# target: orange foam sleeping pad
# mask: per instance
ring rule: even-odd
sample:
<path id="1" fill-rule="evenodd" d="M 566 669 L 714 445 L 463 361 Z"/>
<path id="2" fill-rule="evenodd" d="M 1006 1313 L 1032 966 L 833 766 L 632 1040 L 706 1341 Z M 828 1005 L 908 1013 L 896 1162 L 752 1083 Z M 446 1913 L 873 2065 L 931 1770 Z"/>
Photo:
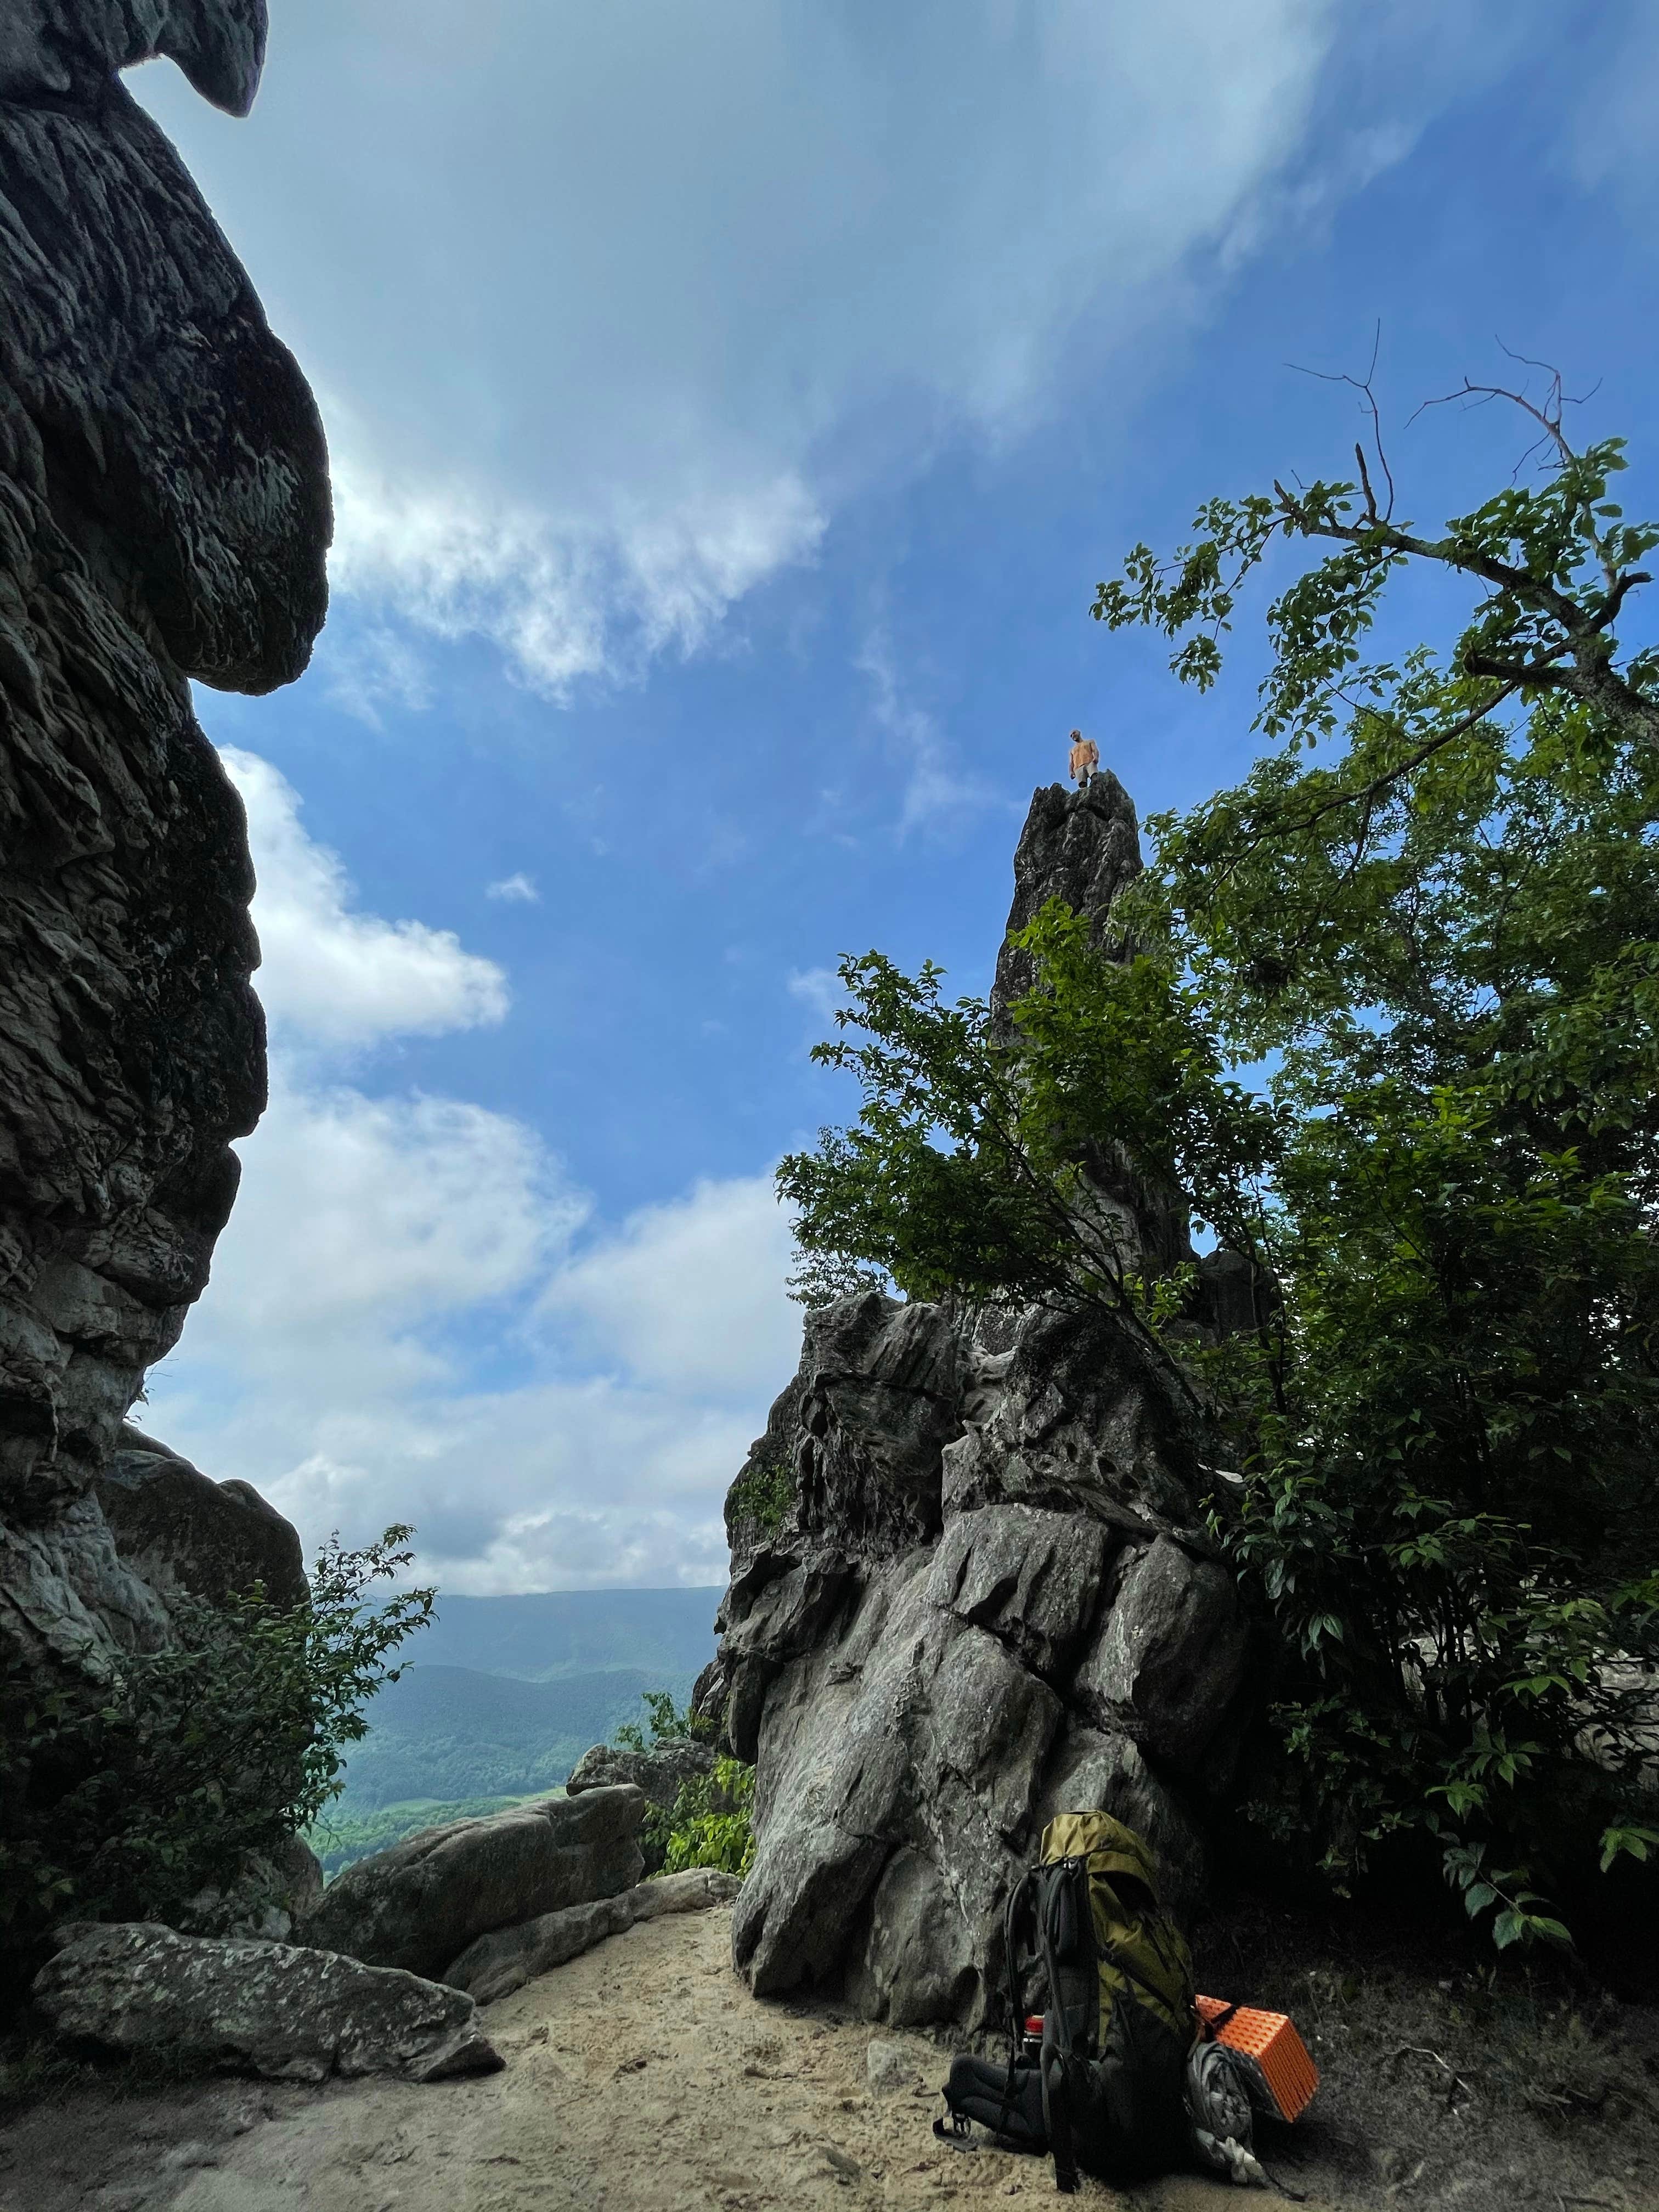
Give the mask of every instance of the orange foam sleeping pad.
<path id="1" fill-rule="evenodd" d="M 1291 2019 L 1282 2014 L 1241 2006 L 1218 2032 L 1216 2039 L 1248 2062 L 1272 2106 L 1285 2122 L 1295 2122 L 1307 2107 L 1319 2085 L 1319 2074 Z M 1225 2001 L 1199 1995 L 1194 2001 L 1200 2019 L 1207 2023 L 1229 2009 Z"/>

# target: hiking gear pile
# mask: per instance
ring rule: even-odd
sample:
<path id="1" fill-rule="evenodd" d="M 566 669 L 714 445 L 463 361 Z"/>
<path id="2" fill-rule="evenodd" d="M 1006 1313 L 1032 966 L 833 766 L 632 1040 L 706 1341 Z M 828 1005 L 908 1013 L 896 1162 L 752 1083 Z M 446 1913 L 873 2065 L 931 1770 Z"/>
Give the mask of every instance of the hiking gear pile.
<path id="1" fill-rule="evenodd" d="M 1104 1812 L 1059 1814 L 1042 1833 L 1040 1863 L 1023 1877 L 1010 1899 L 1005 1922 L 1006 1969 L 1011 2010 L 1011 2045 L 1006 2066 L 965 2054 L 954 2058 L 944 2092 L 950 2119 L 935 2122 L 935 2134 L 963 2145 L 976 2123 L 1008 2147 L 1051 2154 L 1059 2191 L 1075 2191 L 1080 2171 L 1121 2185 L 1200 2160 L 1243 2183 L 1268 2184 L 1252 2148 L 1253 2106 L 1291 2118 L 1272 2097 L 1275 2082 L 1310 2096 L 1294 2053 L 1316 2086 L 1317 2076 L 1287 2021 L 1196 1998 L 1185 1936 L 1159 1902 L 1156 1858 L 1142 1837 Z M 1226 2030 L 1243 2021 L 1230 2044 Z"/>

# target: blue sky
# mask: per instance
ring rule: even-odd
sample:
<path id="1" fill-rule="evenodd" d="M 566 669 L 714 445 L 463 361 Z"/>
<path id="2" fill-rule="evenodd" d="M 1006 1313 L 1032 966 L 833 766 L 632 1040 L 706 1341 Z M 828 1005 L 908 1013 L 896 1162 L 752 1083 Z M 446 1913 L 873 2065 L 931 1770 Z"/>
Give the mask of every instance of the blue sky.
<path id="1" fill-rule="evenodd" d="M 1294 369 L 1363 369 L 1380 323 L 1379 383 L 1404 512 L 1431 522 L 1505 481 L 1523 441 L 1496 411 L 1412 410 L 1462 380 L 1510 375 L 1498 340 L 1599 390 L 1577 422 L 1632 439 L 1632 504 L 1652 504 L 1658 14 L 1639 4 L 1327 0 L 885 0 L 470 1 L 365 0 L 275 0 L 266 86 L 250 120 L 228 122 L 159 64 L 131 80 L 180 145 L 323 402 L 341 519 L 331 618 L 307 678 L 270 700 L 199 699 L 251 805 L 275 1090 L 209 1290 L 140 1418 L 216 1475 L 251 1478 L 316 1537 L 415 1521 L 425 1565 L 458 1590 L 723 1578 L 720 1498 L 799 1344 L 769 1170 L 837 1106 L 808 1060 L 837 955 L 873 945 L 983 988 L 1008 902 L 1012 847 L 1033 786 L 1060 775 L 1069 727 L 1088 729 L 1146 814 L 1243 770 L 1259 640 L 1245 623 L 1230 680 L 1205 701 L 1177 690 L 1151 641 L 1106 635 L 1087 617 L 1094 584 L 1139 536 L 1168 546 L 1206 495 L 1344 469 L 1358 423 L 1352 393 Z M 1433 635 L 1452 604 L 1428 587 L 1400 603 L 1400 636 Z"/>

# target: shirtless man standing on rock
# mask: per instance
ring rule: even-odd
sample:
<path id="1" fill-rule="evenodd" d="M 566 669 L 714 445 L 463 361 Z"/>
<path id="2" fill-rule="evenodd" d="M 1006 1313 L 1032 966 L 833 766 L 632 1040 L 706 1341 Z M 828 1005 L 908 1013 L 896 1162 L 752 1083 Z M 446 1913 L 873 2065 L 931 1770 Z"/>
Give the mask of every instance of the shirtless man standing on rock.
<path id="1" fill-rule="evenodd" d="M 1092 739 L 1085 738 L 1079 730 L 1073 729 L 1070 734 L 1072 742 L 1068 762 L 1068 774 L 1080 787 L 1086 784 L 1092 772 L 1098 767 L 1099 757 L 1097 749 Z"/>

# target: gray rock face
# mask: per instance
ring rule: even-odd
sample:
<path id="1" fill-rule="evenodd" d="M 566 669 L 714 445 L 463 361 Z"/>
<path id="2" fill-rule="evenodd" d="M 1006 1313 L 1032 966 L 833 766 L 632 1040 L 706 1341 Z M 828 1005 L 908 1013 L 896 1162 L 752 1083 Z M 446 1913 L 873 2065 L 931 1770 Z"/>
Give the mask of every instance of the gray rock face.
<path id="1" fill-rule="evenodd" d="M 716 1756 L 713 1745 L 685 1738 L 658 1742 L 644 1751 L 603 1743 L 591 1747 L 580 1760 L 565 1784 L 567 1796 L 574 1797 L 597 1788 L 629 1786 L 640 1789 L 652 1806 L 672 1813 L 684 1784 L 710 1773 Z"/>
<path id="2" fill-rule="evenodd" d="M 167 1643 L 168 1610 L 146 1560 L 192 1588 L 187 1540 L 144 1538 L 127 1557 L 98 1493 L 146 1369 L 175 1342 L 237 1188 L 232 1139 L 252 1128 L 264 1103 L 264 1020 L 249 981 L 258 955 L 246 908 L 253 887 L 241 806 L 191 712 L 189 681 L 258 693 L 298 675 L 324 616 L 330 506 L 323 434 L 309 391 L 173 149 L 113 74 L 149 54 L 170 54 L 208 96 L 239 112 L 252 100 L 264 42 L 264 0 L 9 0 L 0 14 L 0 1663 L 35 1680 Z M 234 1500 L 198 1480 L 211 1583 L 241 1547 L 294 1588 L 289 1540 L 245 1493 L 235 1537 Z M 131 1534 L 150 1510 L 117 1472 L 115 1511 Z M 150 1498 L 186 1486 L 162 1469 Z"/>
<path id="3" fill-rule="evenodd" d="M 95 1495 L 123 1561 L 165 1600 L 177 1589 L 215 1602 L 261 1583 L 271 1602 L 287 1610 L 303 1603 L 308 1592 L 302 1550 L 295 1528 L 244 1481 L 215 1482 L 183 1458 L 125 1426 L 116 1454 L 94 1486 Z"/>
<path id="4" fill-rule="evenodd" d="M 1129 1735 L 1148 1756 L 1181 1774 L 1198 1771 L 1238 1680 L 1248 1644 L 1248 1632 L 1234 1578 L 1224 1568 L 1162 1538 L 1125 1561 L 1099 1634 L 1075 1676 L 1073 1692 L 1078 1705 L 1096 1725 Z"/>
<path id="5" fill-rule="evenodd" d="M 172 40 L 205 55 L 240 27 L 251 94 L 259 12 L 246 6 L 46 0 L 34 15 L 40 52 L 62 55 L 68 80 L 0 104 L 0 687 L 8 733 L 0 793 L 0 1494 L 13 1510 L 34 1514 L 85 1488 L 106 1462 L 145 1368 L 175 1340 L 235 1191 L 232 1139 L 252 1128 L 264 1103 L 263 1020 L 249 981 L 258 953 L 246 909 L 252 886 L 241 808 L 191 711 L 188 678 L 236 690 L 265 690 L 301 672 L 325 610 L 329 507 L 325 448 L 313 402 L 290 356 L 271 336 L 246 278 L 168 143 L 110 75 L 110 61 Z"/>
<path id="6" fill-rule="evenodd" d="M 927 1371 L 958 1377 L 955 1405 L 930 1395 L 931 1481 L 923 1503 L 918 1432 L 870 1437 L 844 1414 L 795 1443 L 801 1478 L 791 1523 L 736 1568 L 724 1610 L 727 1727 L 734 1752 L 757 1763 L 756 1862 L 734 1911 L 734 1956 L 758 1994 L 840 1978 L 864 2013 L 902 2025 L 948 2017 L 977 2027 L 995 2012 L 1000 1920 L 1010 1885 L 1054 1812 L 1100 1807 L 1132 1821 L 1159 1850 L 1175 1900 L 1193 1903 L 1202 1882 L 1205 1763 L 1239 1711 L 1250 1641 L 1231 1575 L 1215 1559 L 1194 1506 L 1196 1469 L 1178 1405 L 1157 1371 L 1107 1325 L 1028 1316 L 1008 1351 L 985 1352 L 967 1324 L 940 1307 L 899 1306 L 872 1294 L 809 1316 L 797 1405 L 829 1404 L 830 1376 L 844 1406 L 882 1409 L 882 1392 L 848 1388 L 849 1346 L 865 1349 L 881 1376 L 927 1331 L 938 1340 Z M 896 1459 L 903 1514 L 935 1525 L 933 1538 L 908 1541 L 871 1494 Z"/>
<path id="7" fill-rule="evenodd" d="M 642 1752 L 613 1745 L 596 1745 L 584 1754 L 565 1784 L 567 1794 L 573 1796 L 596 1787 L 629 1785 L 642 1789 L 650 1805 L 661 1814 L 672 1815 L 684 1784 L 711 1773 L 716 1756 L 713 1744 L 690 1738 L 659 1741 Z M 665 1861 L 665 1846 L 659 1823 L 641 1834 L 643 1870 L 647 1876 L 658 1874 Z"/>
<path id="8" fill-rule="evenodd" d="M 502 2063 L 482 2032 L 472 1997 L 401 1972 L 374 1967 L 323 1951 L 262 1942 L 192 1937 L 145 1923 L 72 1926 L 32 1986 L 34 2002 L 58 2037 L 120 2053 L 165 2051 L 174 2062 L 300 2081 L 380 2074 L 420 2082 L 496 2069 Z"/>
<path id="9" fill-rule="evenodd" d="M 736 1878 L 712 1869 L 695 1869 L 639 1885 L 614 1896 L 554 1911 L 480 1937 L 441 1977 L 447 1984 L 468 1991 L 480 2005 L 491 2002 L 636 1923 L 669 1914 L 706 1909 L 730 1900 L 741 1887 Z"/>
<path id="10" fill-rule="evenodd" d="M 1163 1860 L 1171 1903 L 1190 1907 L 1202 1890 L 1206 1793 L 1223 1771 L 1248 1701 L 1251 1635 L 1234 1583 L 1200 1522 L 1199 1444 L 1180 1380 L 1109 1316 L 988 1316 L 896 1303 L 871 1293 L 807 1315 L 802 1361 L 727 1499 L 733 1559 L 717 1665 L 698 1686 L 697 1710 L 720 1713 L 732 1750 L 757 1765 L 756 1858 L 733 1911 L 733 1958 L 757 1994 L 836 1981 L 863 2014 L 904 2026 L 950 2018 L 974 2029 L 1000 2015 L 1001 1921 L 1010 1888 L 1056 1812 L 1106 1808 L 1144 1832 Z M 1037 793 L 1020 847 L 1012 927 L 1055 893 L 1091 915 L 1097 943 L 1114 945 L 1106 902 L 1141 866 L 1132 806 L 1114 778 L 1097 775 L 1082 793 Z M 1120 1163 L 1127 1231 L 1154 1250 L 1189 1251 L 1179 1206 L 1147 1192 Z M 793 1484 L 788 1511 L 761 1526 L 751 1501 L 778 1497 L 777 1468 Z M 1003 1007 L 1030 981 L 1006 946 L 997 986 Z"/>
<path id="11" fill-rule="evenodd" d="M 638 1836 L 647 1802 L 641 1791 L 630 1786 L 592 1789 L 574 1798 L 554 1797 L 484 1819 L 466 1820 L 429 1829 L 345 1869 L 326 1888 L 319 1905 L 297 1923 L 298 1942 L 437 1979 L 478 1937 L 565 1908 L 615 1896 L 639 1883 L 643 1870 Z"/>
<path id="12" fill-rule="evenodd" d="M 252 107 L 263 64 L 267 24 L 264 0 L 9 0 L 0 26 L 0 100 L 38 100 L 44 95 L 93 98 L 117 70 L 150 58 L 165 56 L 176 61 L 195 88 L 216 105 L 240 117 Z"/>
<path id="13" fill-rule="evenodd" d="M 1005 1018 L 1009 1006 L 1030 989 L 1036 977 L 1032 959 L 1007 939 L 1027 925 L 1048 900 L 1056 897 L 1090 919 L 1091 939 L 1098 948 L 1119 954 L 1122 947 L 1121 930 L 1114 927 L 1109 913 L 1118 893 L 1143 871 L 1137 817 L 1133 802 L 1115 774 L 1099 769 L 1077 791 L 1056 784 L 1035 791 L 1014 859 L 1015 892 L 992 987 L 993 1013 Z"/>

